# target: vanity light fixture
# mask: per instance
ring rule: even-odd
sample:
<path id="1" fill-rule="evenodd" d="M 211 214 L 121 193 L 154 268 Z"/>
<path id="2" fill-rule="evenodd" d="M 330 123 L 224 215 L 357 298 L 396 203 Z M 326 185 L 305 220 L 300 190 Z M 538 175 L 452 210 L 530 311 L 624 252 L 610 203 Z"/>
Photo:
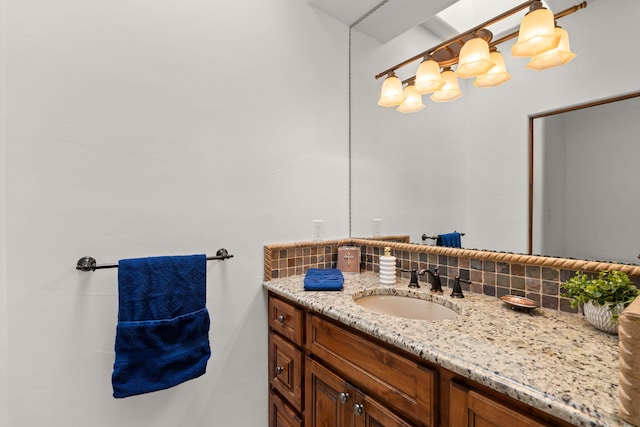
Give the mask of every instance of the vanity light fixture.
<path id="1" fill-rule="evenodd" d="M 416 112 L 422 110 L 425 106 L 422 100 L 422 96 L 415 88 L 414 84 L 408 84 L 404 90 L 404 94 L 405 98 L 402 102 L 397 108 L 397 110 L 403 113 L 409 113 Z"/>
<path id="2" fill-rule="evenodd" d="M 489 46 L 486 40 L 480 37 L 476 37 L 464 43 L 460 51 L 458 66 L 455 72 L 457 77 L 466 78 L 477 77 L 487 73 L 496 64 L 490 60 L 490 51 Z"/>
<path id="3" fill-rule="evenodd" d="M 462 92 L 459 87 L 458 80 L 454 72 L 450 68 L 446 68 L 442 73 L 442 78 L 445 82 L 444 86 L 439 90 L 433 92 L 431 99 L 435 102 L 449 102 L 457 99 L 462 96 Z"/>
<path id="4" fill-rule="evenodd" d="M 445 83 L 441 76 L 440 67 L 439 63 L 437 62 L 429 55 L 421 62 L 417 70 L 414 84 L 417 91 L 422 94 L 426 94 L 431 93 L 442 88 Z"/>
<path id="5" fill-rule="evenodd" d="M 537 1 L 531 5 L 531 9 L 522 20 L 518 34 L 518 39 L 511 49 L 512 56 L 519 57 L 533 57 L 558 46 L 560 37 L 554 30 L 554 15 L 550 10 L 543 7 L 541 2 Z"/>
<path id="6" fill-rule="evenodd" d="M 529 0 L 473 28 L 404 61 L 376 75 L 376 80 L 386 76 L 382 88 L 378 104 L 386 107 L 397 106 L 400 112 L 414 112 L 425 108 L 420 99 L 416 95 L 432 93 L 431 99 L 436 102 L 449 102 L 462 96 L 456 77 L 467 78 L 475 77 L 474 87 L 488 87 L 500 85 L 512 78 L 506 69 L 504 58 L 495 46 L 514 38 L 519 37 L 511 50 L 512 56 L 532 58 L 526 67 L 530 69 L 541 70 L 565 64 L 572 60 L 576 55 L 570 51 L 567 31 L 556 25 L 556 20 L 588 6 L 586 1 L 558 13 L 554 15 L 549 9 L 545 8 L 540 0 Z M 528 13 L 523 17 L 519 30 L 494 41 L 493 34 L 487 27 L 529 7 Z M 394 72 L 399 69 L 422 58 L 415 75 L 401 81 Z M 408 87 L 403 91 L 403 84 Z M 455 71 L 450 67 L 457 66 Z M 406 105 L 402 105 L 406 98 Z"/>
<path id="7" fill-rule="evenodd" d="M 380 97 L 377 104 L 386 107 L 398 106 L 403 102 L 405 98 L 402 83 L 392 70 L 383 83 Z"/>
<path id="8" fill-rule="evenodd" d="M 542 70 L 566 64 L 572 60 L 577 55 L 570 51 L 569 35 L 567 31 L 560 27 L 556 26 L 554 31 L 561 37 L 557 47 L 542 53 L 533 57 L 525 67 L 531 69 Z"/>
<path id="9" fill-rule="evenodd" d="M 490 59 L 495 65 L 485 74 L 478 76 L 474 82 L 474 86 L 479 87 L 492 87 L 497 86 L 512 78 L 508 72 L 507 72 L 503 55 L 499 51 L 495 50 L 490 53 Z"/>

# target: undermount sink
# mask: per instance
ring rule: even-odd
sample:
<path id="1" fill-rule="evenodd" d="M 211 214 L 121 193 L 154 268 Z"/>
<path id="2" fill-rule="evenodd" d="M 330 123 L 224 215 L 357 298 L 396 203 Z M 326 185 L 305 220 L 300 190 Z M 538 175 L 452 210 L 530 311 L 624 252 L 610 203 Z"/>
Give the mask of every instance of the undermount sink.
<path id="1" fill-rule="evenodd" d="M 455 318 L 458 314 L 457 312 L 436 302 L 403 295 L 370 295 L 354 298 L 355 303 L 373 312 L 410 319 L 425 320 L 443 320 Z"/>

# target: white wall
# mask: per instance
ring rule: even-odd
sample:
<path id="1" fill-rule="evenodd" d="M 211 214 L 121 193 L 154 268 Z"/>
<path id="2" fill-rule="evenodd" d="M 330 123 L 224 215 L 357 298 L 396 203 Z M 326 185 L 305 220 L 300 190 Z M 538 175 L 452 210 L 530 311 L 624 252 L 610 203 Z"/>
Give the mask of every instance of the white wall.
<path id="1" fill-rule="evenodd" d="M 542 71 L 525 69 L 527 59 L 510 57 L 511 41 L 501 45 L 512 80 L 497 88 L 476 89 L 470 80 L 460 80 L 464 96 L 450 104 L 437 104 L 424 97 L 426 108 L 418 113 L 407 115 L 375 105 L 381 83 L 372 79 L 377 73 L 436 44 L 433 39 L 423 36 L 423 43 L 418 43 L 417 29 L 406 33 L 407 42 L 397 39 L 383 46 L 354 31 L 352 50 L 365 61 L 353 63 L 352 98 L 354 103 L 352 137 L 354 165 L 353 235 L 371 234 L 371 218 L 381 218 L 387 231 L 411 234 L 413 241 L 419 241 L 420 234 L 446 232 L 456 229 L 468 233 L 462 240 L 465 247 L 522 252 L 527 251 L 528 185 L 528 115 L 636 90 L 640 87 L 640 75 L 633 70 L 640 65 L 640 58 L 628 54 L 628 44 L 619 40 L 637 40 L 636 24 L 640 11 L 640 1 L 621 0 L 593 2 L 585 9 L 563 18 L 558 22 L 570 32 L 572 49 L 579 56 L 563 67 Z M 611 68 L 603 62 L 602 54 L 609 58 L 625 58 L 624 63 L 615 67 L 615 78 L 611 78 Z M 407 66 L 401 77 L 413 75 L 415 68 Z"/>
<path id="2" fill-rule="evenodd" d="M 617 262 L 637 262 L 637 256 L 640 251 L 640 231 L 637 214 L 640 210 L 640 199 L 638 195 L 640 147 L 638 143 L 638 118 L 640 114 L 640 101 L 636 98 L 628 100 L 567 113 L 567 150 L 566 213 L 567 217 L 566 242 L 567 253 L 580 258 L 599 259 L 604 254 Z M 612 153 L 624 153 L 624 155 L 612 155 Z"/>
<path id="3" fill-rule="evenodd" d="M 326 238 L 343 237 L 348 234 L 347 77 L 347 27 L 301 1 L 157 1 L 1 0 L 7 4 L 7 73 L 6 77 L 8 120 L 6 165 L 0 165 L 8 196 L 0 189 L 0 206 L 7 233 L 1 223 L 0 250 L 0 357 L 8 353 L 8 375 L 0 368 L 0 383 L 8 386 L 8 398 L 0 393 L 1 426 L 267 426 L 267 336 L 265 296 L 261 286 L 264 243 L 312 239 L 312 219 L 323 219 Z M 106 264 L 120 258 L 214 252 L 222 246 L 236 256 L 229 261 L 208 263 L 208 304 L 212 317 L 212 356 L 205 376 L 165 391 L 119 400 L 112 398 L 110 385 L 117 310 L 117 270 L 75 271 L 76 260 L 87 254 Z M 8 324 L 8 345 L 2 339 L 6 317 Z"/>
<path id="4" fill-rule="evenodd" d="M 7 123 L 6 116 L 6 50 L 6 0 L 0 0 L 0 426 L 8 426 L 8 319 L 7 310 L 6 251 L 6 195 L 6 127 Z"/>
<path id="5" fill-rule="evenodd" d="M 565 201 L 567 197 L 567 170 L 565 166 L 567 158 L 566 141 L 566 117 L 564 113 L 534 120 L 534 164 L 533 241 L 533 253 L 568 257 L 572 253 L 566 250 L 567 237 L 566 239 L 567 213 Z M 538 123 L 542 129 L 537 129 Z"/>
<path id="6" fill-rule="evenodd" d="M 640 208 L 640 199 L 636 196 L 640 173 L 637 167 L 637 160 L 640 156 L 640 147 L 637 143 L 637 121 L 640 111 L 640 102 L 637 97 L 627 100 L 536 119 L 534 177 L 539 177 L 534 183 L 534 253 L 590 259 L 609 259 L 619 262 L 636 262 L 639 250 L 640 232 L 637 226 L 637 213 Z"/>

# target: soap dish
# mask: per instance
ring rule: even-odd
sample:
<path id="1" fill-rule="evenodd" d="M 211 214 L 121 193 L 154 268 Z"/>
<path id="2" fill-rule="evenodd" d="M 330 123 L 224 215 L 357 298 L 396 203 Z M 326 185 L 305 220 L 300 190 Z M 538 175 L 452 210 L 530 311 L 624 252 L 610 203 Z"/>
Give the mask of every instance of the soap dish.
<path id="1" fill-rule="evenodd" d="M 505 295 L 499 298 L 507 304 L 513 309 L 531 310 L 539 307 L 540 305 L 533 300 L 525 297 L 514 295 Z"/>

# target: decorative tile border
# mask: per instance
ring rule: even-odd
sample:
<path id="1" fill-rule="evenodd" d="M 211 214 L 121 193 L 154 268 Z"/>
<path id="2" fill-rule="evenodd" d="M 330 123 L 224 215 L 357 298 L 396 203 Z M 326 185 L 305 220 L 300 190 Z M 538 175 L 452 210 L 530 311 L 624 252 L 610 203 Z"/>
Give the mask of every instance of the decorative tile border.
<path id="1" fill-rule="evenodd" d="M 264 281 L 295 275 L 302 275 L 310 268 L 336 268 L 337 262 L 338 246 L 361 246 L 361 271 L 379 272 L 379 258 L 385 247 L 390 247 L 397 260 L 398 276 L 408 279 L 411 273 L 402 270 L 438 269 L 443 284 L 452 288 L 455 277 L 470 280 L 471 284 L 462 284 L 463 290 L 498 297 L 509 294 L 524 296 L 537 302 L 546 308 L 570 312 L 576 312 L 570 306 L 569 300 L 561 296 L 561 284 L 574 275 L 576 271 L 593 272 L 609 269 L 625 271 L 636 284 L 640 284 L 640 266 L 636 265 L 536 256 L 508 253 L 461 249 L 409 244 L 409 236 L 387 236 L 376 240 L 353 239 L 268 245 L 264 247 L 265 261 Z"/>

